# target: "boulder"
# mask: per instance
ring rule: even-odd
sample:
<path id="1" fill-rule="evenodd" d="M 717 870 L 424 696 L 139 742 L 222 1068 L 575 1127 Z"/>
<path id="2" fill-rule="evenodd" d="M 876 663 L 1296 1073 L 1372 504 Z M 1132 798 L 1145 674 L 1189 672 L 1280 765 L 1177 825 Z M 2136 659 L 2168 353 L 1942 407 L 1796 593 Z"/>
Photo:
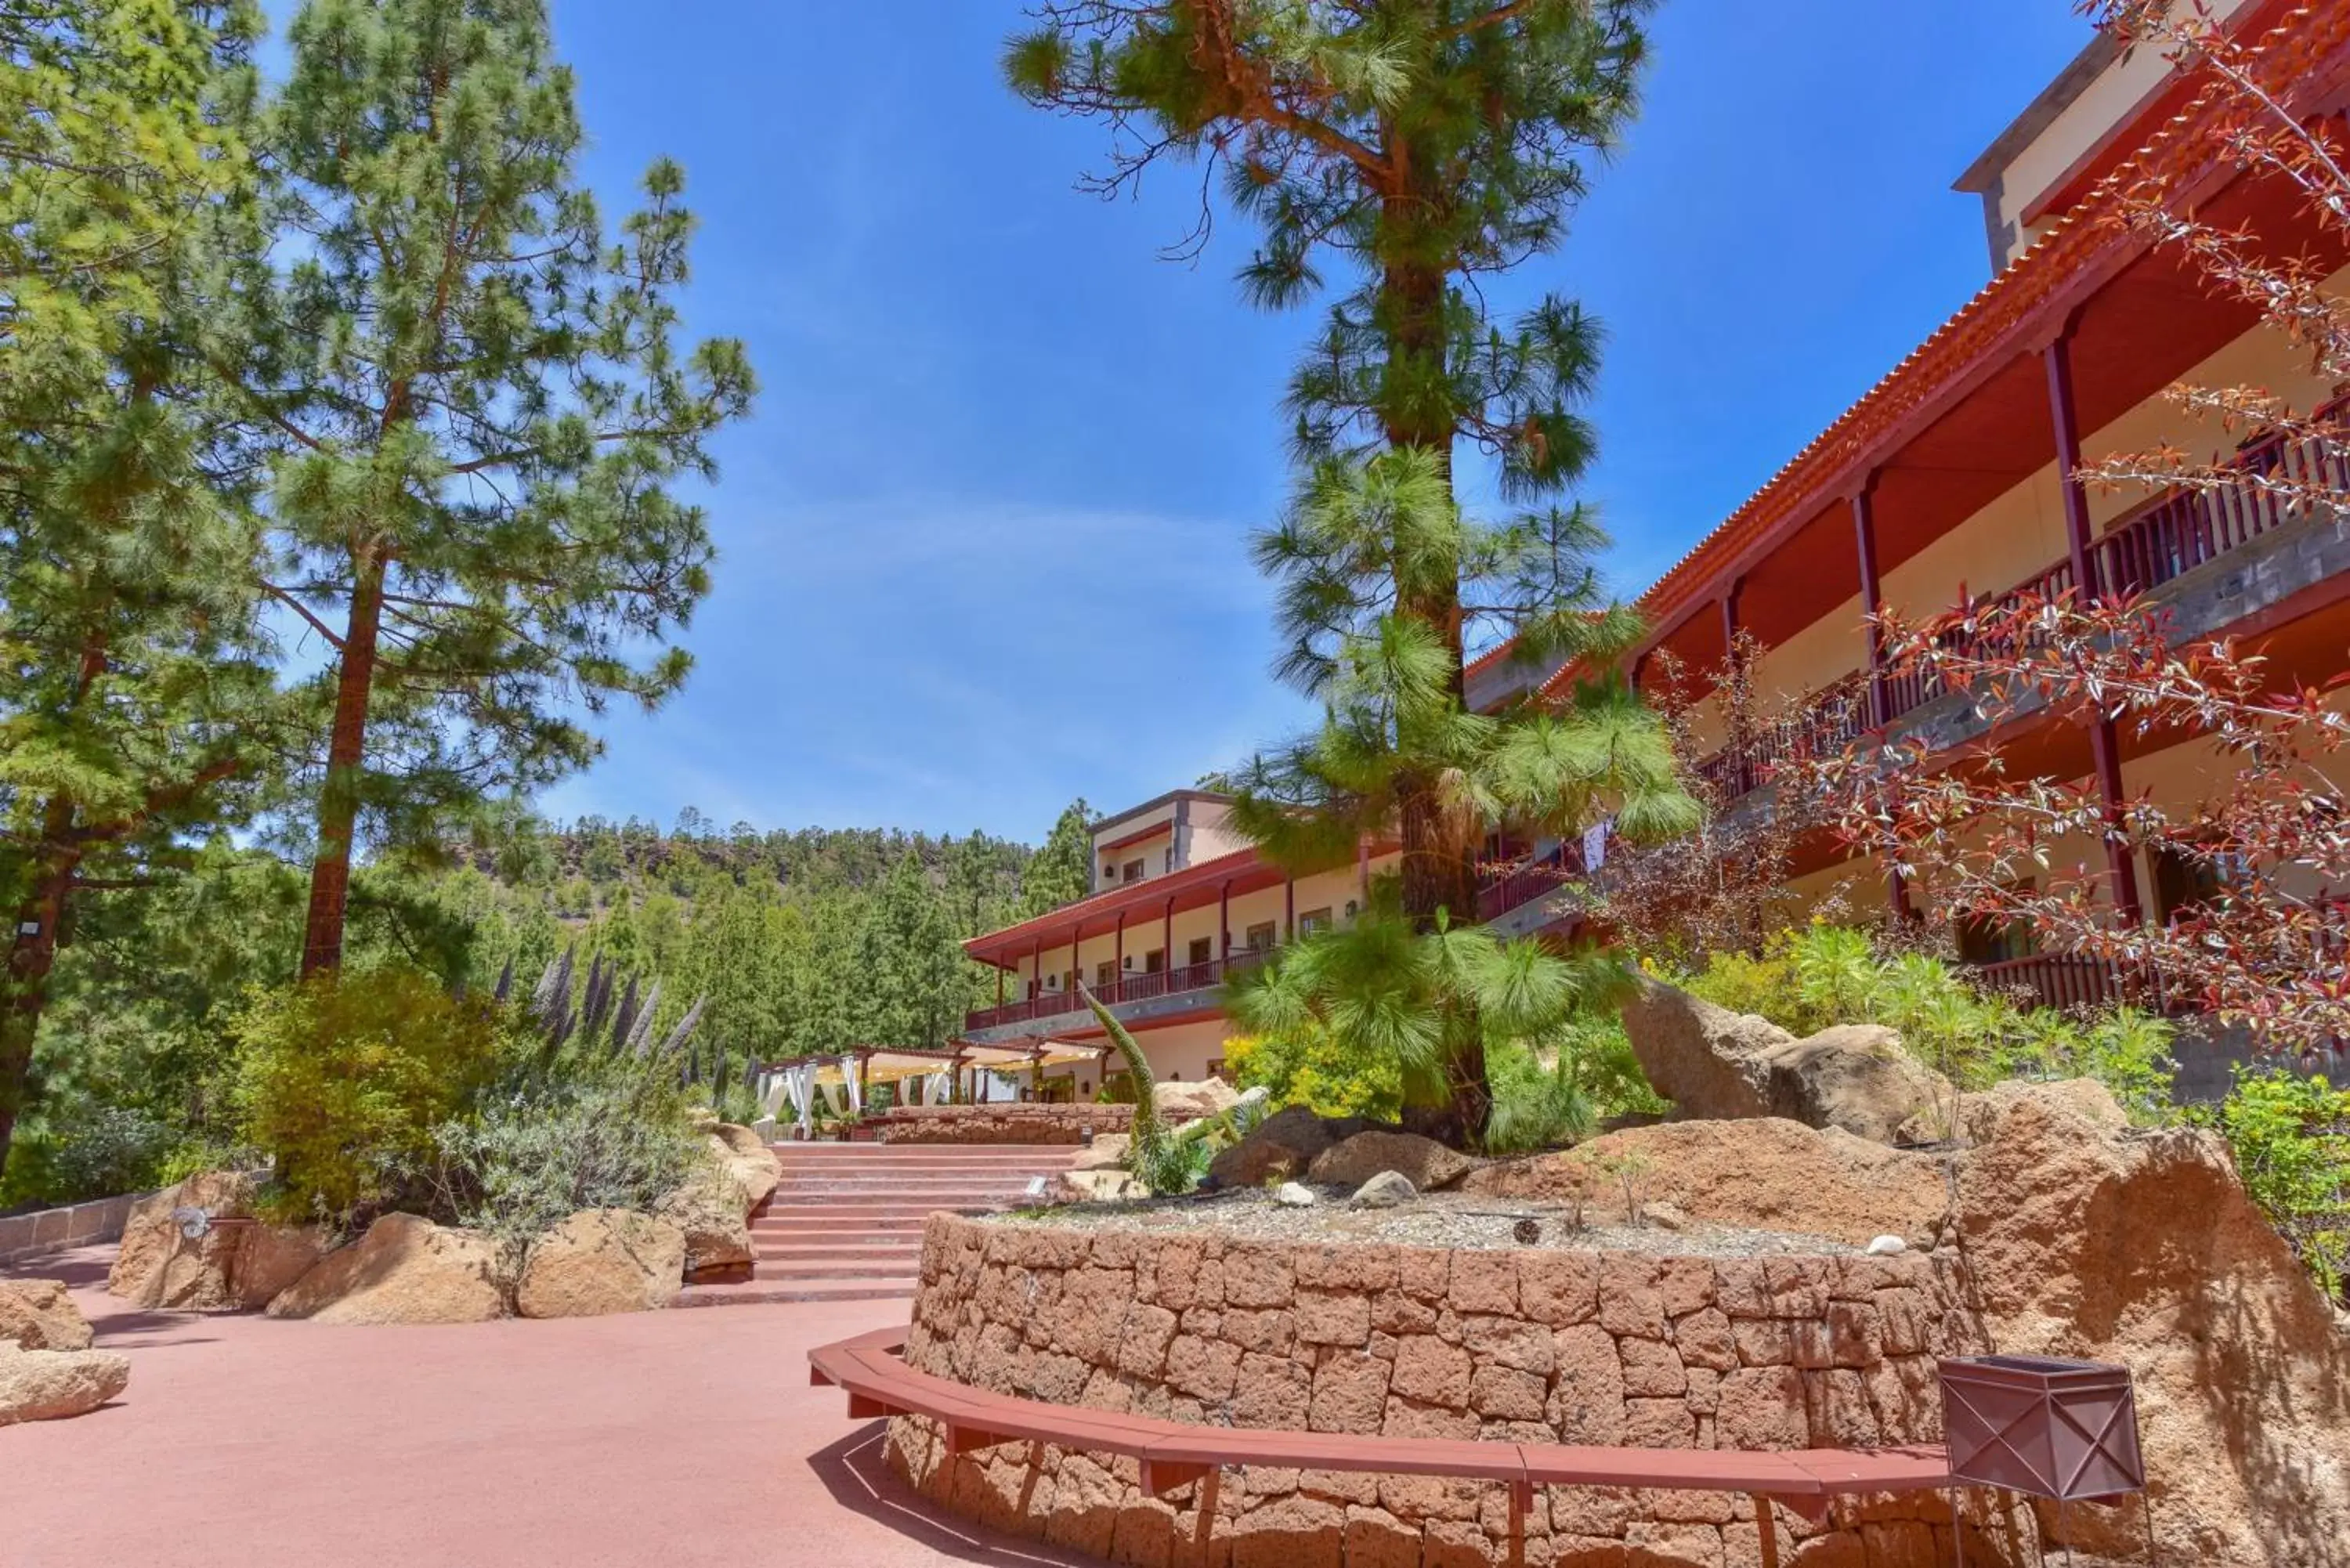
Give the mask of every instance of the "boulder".
<path id="1" fill-rule="evenodd" d="M 1267 1117 L 1235 1144 L 1218 1152 L 1211 1163 L 1205 1185 L 1211 1189 L 1257 1187 L 1270 1181 L 1304 1177 L 1315 1159 L 1336 1144 L 1380 1126 L 1359 1117 L 1325 1119 L 1305 1106 L 1289 1106 Z"/>
<path id="2" fill-rule="evenodd" d="M 743 1191 L 729 1172 L 714 1168 L 667 1196 L 657 1205 L 656 1213 L 678 1228 L 684 1237 L 684 1279 L 698 1282 L 748 1276 L 755 1258 Z"/>
<path id="3" fill-rule="evenodd" d="M 267 1303 L 267 1315 L 337 1324 L 418 1324 L 485 1321 L 506 1315 L 494 1240 L 479 1232 L 441 1227 L 420 1216 L 393 1212 L 380 1217 L 359 1240 L 329 1252 Z"/>
<path id="4" fill-rule="evenodd" d="M 237 1306 L 255 1311 L 266 1308 L 276 1297 L 303 1277 L 330 1251 L 330 1240 L 323 1226 L 291 1227 L 262 1224 L 244 1228 L 238 1242 L 232 1282 Z"/>
<path id="5" fill-rule="evenodd" d="M 1274 1192 L 1274 1200 L 1284 1206 L 1300 1208 L 1315 1206 L 1319 1201 L 1317 1194 L 1311 1189 L 1295 1181 L 1286 1181 L 1280 1184 Z"/>
<path id="6" fill-rule="evenodd" d="M 0 1343 L 0 1427 L 18 1422 L 68 1417 L 83 1414 L 122 1393 L 130 1376 L 129 1357 L 117 1353 L 87 1349 L 60 1351 L 22 1349 Z"/>
<path id="7" fill-rule="evenodd" d="M 685 1236 L 679 1227 L 661 1218 L 614 1208 L 577 1211 L 532 1244 L 518 1283 L 515 1304 L 523 1316 L 536 1318 L 590 1316 L 666 1308 L 680 1288 L 686 1251 Z"/>
<path id="8" fill-rule="evenodd" d="M 1601 1170 L 1600 1160 L 1614 1156 L 1633 1155 L 1647 1167 L 1639 1180 L 1648 1199 L 1669 1203 L 1691 1220 L 1826 1236 L 1860 1248 L 1883 1232 L 1931 1233 L 1941 1226 L 1950 1206 L 1942 1158 L 1891 1148 L 1836 1129 L 1816 1130 L 1785 1119 L 1675 1121 L 1607 1134 L 1576 1149 L 1487 1164 L 1463 1176 L 1458 1189 L 1502 1198 L 1559 1200 L 1586 1197 L 1597 1213 L 1622 1210 L 1621 1185 Z"/>
<path id="9" fill-rule="evenodd" d="M 2102 1086 L 2079 1081 L 2049 1085 L 2009 1084 L 1961 1102 L 1967 1151 L 1957 1163 L 1957 1220 L 1983 1326 L 1998 1352 L 2112 1361 L 2130 1367 L 2153 1503 L 2170 1558 L 2232 1568 L 2342 1568 L 2350 1563 L 2350 1347 L 2330 1307 L 2241 1187 L 2223 1142 L 2208 1130 L 2136 1130 Z M 2064 1519 L 2074 1549 L 2125 1559 L 2144 1549 L 2143 1522 L 2136 1510 L 2071 1509 Z"/>
<path id="10" fill-rule="evenodd" d="M 1056 1179 L 1057 1193 L 1064 1196 L 1064 1200 L 1105 1202 L 1142 1200 L 1150 1196 L 1148 1189 L 1139 1179 L 1125 1170 L 1113 1168 L 1073 1169 L 1063 1173 Z"/>
<path id="11" fill-rule="evenodd" d="M 247 1225 L 213 1225 L 213 1220 L 250 1219 L 258 1179 L 248 1172 L 201 1172 L 138 1201 L 131 1209 L 108 1282 L 109 1293 L 143 1307 L 192 1311 L 230 1311 L 249 1304 L 235 1278 Z"/>
<path id="12" fill-rule="evenodd" d="M 60 1281 L 50 1279 L 0 1279 L 0 1345 L 36 1351 L 76 1351 L 88 1349 L 92 1344 L 92 1330 Z"/>
<path id="13" fill-rule="evenodd" d="M 1359 1133 L 1338 1143 L 1315 1157 L 1308 1168 L 1309 1179 L 1327 1185 L 1358 1187 L 1381 1172 L 1400 1173 L 1419 1192 L 1438 1190 L 1455 1183 L 1482 1162 L 1427 1137 L 1409 1133 L 1375 1130 Z"/>
<path id="14" fill-rule="evenodd" d="M 780 1159 L 764 1140 L 750 1128 L 730 1124 L 712 1123 L 707 1129 L 714 1155 L 744 1196 L 745 1215 L 769 1199 L 780 1179 Z"/>
<path id="15" fill-rule="evenodd" d="M 1153 1103 L 1162 1116 L 1170 1121 L 1200 1119 L 1218 1116 L 1230 1109 L 1239 1099 L 1238 1091 L 1220 1078 L 1210 1077 L 1193 1081 L 1159 1081 L 1154 1084 Z"/>
<path id="16" fill-rule="evenodd" d="M 1879 1143 L 1896 1143 L 1906 1121 L 1950 1106 L 1954 1097 L 1948 1081 L 1905 1053 L 1897 1032 L 1874 1025 L 1839 1025 L 1800 1040 L 1759 1016 L 1736 1013 L 1650 980 L 1623 1005 L 1623 1017 L 1633 1050 L 1651 1085 L 1674 1103 L 1676 1119 L 1728 1119 L 1781 1116 L 1817 1127 L 1836 1127 Z"/>
<path id="17" fill-rule="evenodd" d="M 1131 1137 L 1126 1134 L 1097 1134 L 1090 1145 L 1082 1147 L 1071 1159 L 1066 1168 L 1071 1171 L 1091 1171 L 1122 1168 L 1128 1153 Z"/>
<path id="18" fill-rule="evenodd" d="M 1414 1200 L 1420 1195 L 1412 1181 L 1398 1170 L 1381 1170 L 1363 1182 L 1351 1197 L 1348 1207 L 1358 1209 L 1386 1209 L 1398 1207 Z"/>

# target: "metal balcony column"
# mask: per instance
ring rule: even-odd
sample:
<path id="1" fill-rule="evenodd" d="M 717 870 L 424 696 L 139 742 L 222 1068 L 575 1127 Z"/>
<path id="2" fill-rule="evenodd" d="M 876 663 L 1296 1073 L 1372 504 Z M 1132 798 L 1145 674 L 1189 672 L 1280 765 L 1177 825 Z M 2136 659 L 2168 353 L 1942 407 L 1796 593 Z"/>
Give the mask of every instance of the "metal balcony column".
<path id="1" fill-rule="evenodd" d="M 1284 877 L 1284 910 L 1283 940 L 1285 944 L 1295 940 L 1295 885 L 1293 877 Z"/>
<path id="2" fill-rule="evenodd" d="M 1123 940 L 1123 930 L 1126 916 L 1125 911 L 1121 910 L 1117 919 L 1112 983 L 1113 987 L 1122 991 L 1125 980 Z"/>
<path id="3" fill-rule="evenodd" d="M 1173 973 L 1175 966 L 1171 932 L 1171 920 L 1174 897 L 1170 895 L 1164 900 L 1162 924 L 1163 971 L 1165 978 L 1162 983 L 1167 992 L 1171 994 L 1174 989 Z"/>
<path id="4" fill-rule="evenodd" d="M 1742 595 L 1743 576 L 1733 578 L 1721 594 L 1719 603 L 1724 646 L 1723 670 L 1725 681 L 1735 680 L 1744 672 L 1737 640 L 1740 628 L 1739 604 Z M 1723 717 L 1731 774 L 1740 794 L 1754 787 L 1750 752 L 1752 737 L 1742 732 L 1735 714 L 1731 711 L 1725 700 Z"/>
<path id="5" fill-rule="evenodd" d="M 2078 601 L 2086 604 L 2101 596 L 2086 492 L 2077 474 L 2081 462 L 2078 421 L 2069 356 L 2070 323 L 2043 351 L 2069 554 Z M 2126 926 L 2139 926 L 2143 919 L 2133 850 L 2116 837 L 2123 799 L 2117 741 L 2111 721 L 2100 712 L 2089 726 L 2094 767 L 2104 807 L 2107 834 L 2106 845 L 2116 909 Z"/>
<path id="6" fill-rule="evenodd" d="M 1873 500 L 1875 472 L 1851 496 L 1850 504 L 1855 525 L 1857 563 L 1864 615 L 1873 618 L 1883 612 Z M 1872 618 L 1866 628 L 1866 667 L 1869 672 L 1869 712 L 1871 726 L 1881 728 L 1890 723 L 1889 694 L 1885 679 L 1882 633 Z"/>
<path id="7" fill-rule="evenodd" d="M 1229 909 L 1230 878 L 1221 883 L 1218 909 L 1219 931 L 1218 954 L 1220 961 L 1228 963 L 1232 950 Z"/>
<path id="8" fill-rule="evenodd" d="M 1872 618 L 1882 613 L 1883 606 L 1877 556 L 1873 495 L 1877 476 L 1873 471 L 1850 498 L 1864 613 Z M 1871 728 L 1882 730 L 1891 723 L 1890 699 L 1884 673 L 1883 640 L 1880 629 L 1872 619 L 1865 628 Z M 1887 903 L 1897 919 L 1906 921 L 1915 918 L 1904 878 L 1898 866 L 1887 867 Z"/>

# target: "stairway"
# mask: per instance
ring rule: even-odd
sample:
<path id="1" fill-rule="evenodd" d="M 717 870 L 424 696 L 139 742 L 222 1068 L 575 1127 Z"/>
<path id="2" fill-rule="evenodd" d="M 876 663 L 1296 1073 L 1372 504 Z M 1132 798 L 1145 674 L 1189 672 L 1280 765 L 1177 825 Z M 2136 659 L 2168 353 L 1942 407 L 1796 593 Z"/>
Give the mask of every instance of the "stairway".
<path id="1" fill-rule="evenodd" d="M 1077 1149 L 1068 1146 L 940 1146 L 785 1142 L 772 1146 L 782 1163 L 781 1179 L 769 1201 L 751 1220 L 755 1260 L 749 1280 L 685 1285 L 672 1304 L 680 1307 L 790 1302 L 910 1299 L 916 1293 L 923 1224 L 932 1211 L 988 1212 L 1015 1208 L 1027 1199 L 1032 1180 L 1064 1171 Z"/>

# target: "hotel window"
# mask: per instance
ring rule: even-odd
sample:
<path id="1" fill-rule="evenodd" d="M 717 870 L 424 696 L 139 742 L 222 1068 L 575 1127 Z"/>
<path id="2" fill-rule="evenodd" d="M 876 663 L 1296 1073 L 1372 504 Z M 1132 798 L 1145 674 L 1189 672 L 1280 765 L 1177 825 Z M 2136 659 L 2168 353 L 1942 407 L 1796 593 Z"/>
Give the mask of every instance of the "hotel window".
<path id="1" fill-rule="evenodd" d="M 2158 919 L 2166 923 L 2222 896 L 2247 878 L 2249 867 L 2243 857 L 2221 851 L 2206 857 L 2161 845 L 2152 855 Z"/>
<path id="2" fill-rule="evenodd" d="M 1114 983 L 1118 977 L 1115 964 L 1108 961 L 1097 962 L 1093 984 L 1096 992 L 1107 992 Z"/>
<path id="3" fill-rule="evenodd" d="M 1298 916 L 1297 926 L 1298 933 L 1301 937 L 1329 929 L 1333 924 L 1331 909 L 1327 906 L 1319 909 L 1304 912 Z"/>
<path id="4" fill-rule="evenodd" d="M 1246 929 L 1245 945 L 1249 950 L 1256 952 L 1269 951 L 1275 946 L 1277 928 L 1274 922 L 1267 921 L 1250 925 Z"/>
<path id="5" fill-rule="evenodd" d="M 1124 863 L 1120 878 L 1123 883 L 1131 883 L 1143 879 L 1146 870 L 1146 861 L 1139 858 Z"/>
<path id="6" fill-rule="evenodd" d="M 1145 972 L 1154 974 L 1163 972 L 1166 967 L 1166 951 L 1162 949 L 1149 950 L 1145 956 Z"/>
<path id="7" fill-rule="evenodd" d="M 1187 962 L 1193 966 L 1203 965 L 1212 961 L 1212 939 L 1203 937 L 1191 940 L 1189 944 Z"/>

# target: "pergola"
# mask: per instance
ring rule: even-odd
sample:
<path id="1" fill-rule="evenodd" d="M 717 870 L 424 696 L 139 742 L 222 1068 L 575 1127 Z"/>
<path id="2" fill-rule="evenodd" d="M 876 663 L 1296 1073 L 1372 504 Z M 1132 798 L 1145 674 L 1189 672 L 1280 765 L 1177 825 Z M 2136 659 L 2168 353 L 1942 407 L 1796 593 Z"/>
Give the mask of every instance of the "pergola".
<path id="1" fill-rule="evenodd" d="M 988 1079 L 1027 1071 L 1033 1089 L 1041 1089 L 1045 1068 L 1078 1063 L 1105 1064 L 1112 1050 L 1107 1045 L 1047 1039 L 1030 1045 L 990 1045 L 959 1042 L 948 1048 L 857 1046 L 836 1052 L 806 1054 L 762 1064 L 754 1075 L 762 1108 L 770 1116 L 777 1115 L 788 1096 L 802 1126 L 811 1118 L 816 1090 L 841 1092 L 852 1115 L 861 1115 L 865 1088 L 879 1084 L 933 1085 L 905 1098 L 907 1103 L 937 1103 L 940 1084 L 952 1085 L 957 1101 L 983 1101 Z"/>

